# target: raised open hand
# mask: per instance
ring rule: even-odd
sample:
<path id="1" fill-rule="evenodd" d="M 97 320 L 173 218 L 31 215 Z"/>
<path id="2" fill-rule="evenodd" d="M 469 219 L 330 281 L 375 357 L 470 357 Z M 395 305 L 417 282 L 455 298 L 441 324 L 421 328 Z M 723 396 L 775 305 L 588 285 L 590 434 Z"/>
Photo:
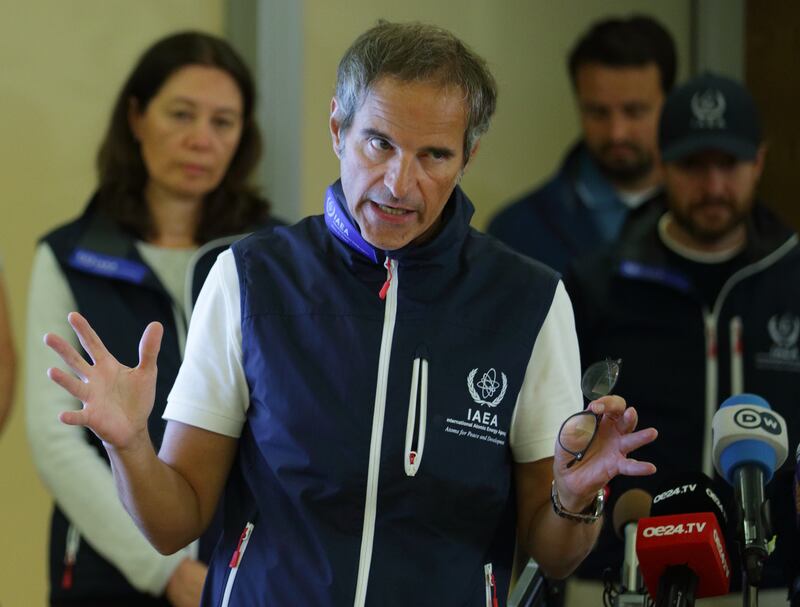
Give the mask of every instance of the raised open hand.
<path id="1" fill-rule="evenodd" d="M 154 402 L 157 370 L 156 363 L 164 328 L 158 323 L 150 323 L 145 330 L 139 343 L 139 365 L 132 369 L 121 364 L 112 356 L 84 317 L 74 311 L 68 315 L 68 320 L 84 349 L 94 364 L 89 364 L 72 346 L 59 336 L 49 333 L 44 338 L 44 343 L 56 352 L 77 377 L 56 368 L 48 368 L 48 377 L 83 403 L 83 410 L 61 412 L 59 418 L 64 424 L 88 426 L 103 442 L 118 449 L 124 449 L 134 444 L 136 440 L 147 436 L 147 421 Z"/>
<path id="2" fill-rule="evenodd" d="M 609 395 L 598 399 L 590 403 L 588 407 L 594 414 L 601 415 L 597 432 L 586 452 L 579 461 L 575 463 L 575 456 L 557 444 L 554 465 L 554 474 L 562 502 L 566 505 L 568 501 L 580 503 L 601 488 L 617 475 L 643 476 L 652 474 L 657 470 L 652 463 L 639 461 L 627 456 L 634 450 L 655 440 L 658 432 L 653 428 L 635 431 L 638 420 L 637 414 L 634 408 L 626 406 L 625 400 L 618 396 Z"/>

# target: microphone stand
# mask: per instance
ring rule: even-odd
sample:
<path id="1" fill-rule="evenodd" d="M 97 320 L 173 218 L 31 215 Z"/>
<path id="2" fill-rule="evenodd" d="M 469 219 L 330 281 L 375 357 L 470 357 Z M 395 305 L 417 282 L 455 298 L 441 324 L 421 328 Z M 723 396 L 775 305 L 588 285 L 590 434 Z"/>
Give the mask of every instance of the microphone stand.
<path id="1" fill-rule="evenodd" d="M 742 466 L 735 471 L 734 476 L 735 496 L 740 516 L 739 535 L 739 544 L 742 563 L 742 591 L 744 607 L 758 607 L 758 588 L 761 584 L 764 564 L 768 555 L 764 511 L 764 493 L 763 472 L 758 466 Z M 744 491 L 748 486 L 755 491 Z"/>
<path id="2" fill-rule="evenodd" d="M 758 587 L 748 584 L 746 578 L 746 573 L 743 571 L 743 585 L 742 589 L 743 603 L 743 607 L 758 607 Z"/>
<path id="3" fill-rule="evenodd" d="M 646 607 L 647 595 L 642 591 L 643 585 L 638 566 L 638 560 L 635 549 L 636 545 L 637 523 L 629 523 L 624 527 L 625 543 L 625 552 L 622 573 L 622 591 L 615 598 L 613 607 Z"/>
<path id="4" fill-rule="evenodd" d="M 674 565 L 666 568 L 659 581 L 655 607 L 694 607 L 696 590 L 698 583 L 698 577 L 690 568 L 684 565 Z"/>

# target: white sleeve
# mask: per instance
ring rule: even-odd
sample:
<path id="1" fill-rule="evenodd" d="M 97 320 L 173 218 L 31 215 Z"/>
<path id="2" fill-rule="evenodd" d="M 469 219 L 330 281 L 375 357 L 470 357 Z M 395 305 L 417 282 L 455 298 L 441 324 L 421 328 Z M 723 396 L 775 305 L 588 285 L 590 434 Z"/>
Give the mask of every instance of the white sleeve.
<path id="1" fill-rule="evenodd" d="M 143 592 L 161 596 L 176 567 L 190 553 L 182 551 L 170 556 L 163 556 L 156 551 L 138 529 L 120 502 L 109 465 L 86 440 L 84 428 L 62 424 L 57 417 L 61 411 L 81 408 L 82 404 L 46 377 L 47 368 L 56 366 L 69 371 L 56 354 L 42 343 L 45 332 L 54 332 L 65 338 L 80 352 L 78 340 L 66 320 L 67 313 L 76 309 L 76 302 L 49 246 L 41 243 L 35 253 L 29 290 L 26 344 L 26 418 L 28 438 L 35 464 L 43 481 L 64 513 L 81 535 L 96 551 L 120 570 L 131 585 Z"/>
<path id="2" fill-rule="evenodd" d="M 510 444 L 514 460 L 521 463 L 534 461 L 553 456 L 558 431 L 565 418 L 583 408 L 583 400 L 580 388 L 580 360 L 572 306 L 563 284 L 559 282 L 550 309 L 537 337 L 515 408 L 510 430 Z"/>
<path id="3" fill-rule="evenodd" d="M 218 256 L 202 288 L 190 322 L 184 360 L 169 396 L 164 415 L 165 419 L 177 421 L 235 438 L 240 436 L 249 403 L 249 393 L 242 362 L 242 343 L 239 280 L 233 253 L 229 249 Z"/>

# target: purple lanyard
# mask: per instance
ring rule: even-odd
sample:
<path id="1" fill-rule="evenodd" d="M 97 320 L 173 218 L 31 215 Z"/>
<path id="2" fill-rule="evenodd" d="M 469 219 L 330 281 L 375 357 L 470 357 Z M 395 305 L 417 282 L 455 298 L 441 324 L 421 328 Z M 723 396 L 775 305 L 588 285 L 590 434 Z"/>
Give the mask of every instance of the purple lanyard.
<path id="1" fill-rule="evenodd" d="M 329 231 L 340 240 L 375 263 L 379 263 L 377 252 L 361 235 L 357 227 L 353 224 L 348 216 L 343 210 L 331 186 L 326 189 L 325 199 L 324 218 Z"/>

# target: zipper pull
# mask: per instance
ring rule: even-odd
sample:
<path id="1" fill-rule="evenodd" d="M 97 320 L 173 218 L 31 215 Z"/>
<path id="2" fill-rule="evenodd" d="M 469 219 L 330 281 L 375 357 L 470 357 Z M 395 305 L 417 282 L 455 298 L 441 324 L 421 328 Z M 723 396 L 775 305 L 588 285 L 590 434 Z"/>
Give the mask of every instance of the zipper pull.
<path id="1" fill-rule="evenodd" d="M 494 579 L 491 562 L 484 565 L 485 591 L 485 603 L 486 607 L 496 607 L 493 601 L 492 590 Z M 496 597 L 496 590 L 495 593 Z"/>
<path id="2" fill-rule="evenodd" d="M 67 590 L 72 589 L 73 579 L 73 562 L 67 561 L 63 572 L 61 583 L 61 588 Z"/>
<path id="3" fill-rule="evenodd" d="M 410 451 L 409 454 L 409 464 L 413 466 L 417 455 L 416 451 Z"/>
<path id="4" fill-rule="evenodd" d="M 392 276 L 392 271 L 391 260 L 387 257 L 385 261 L 384 265 L 387 270 L 387 278 L 379 292 L 379 297 L 381 300 L 385 300 L 387 294 L 391 284 Z"/>
<path id="5" fill-rule="evenodd" d="M 232 556 L 231 560 L 229 564 L 229 568 L 234 568 L 238 567 L 239 562 L 241 554 L 241 549 L 243 544 L 248 537 L 251 529 L 250 525 L 247 525 L 240 536 L 237 546 Z"/>
<path id="6" fill-rule="evenodd" d="M 73 576 L 74 568 L 80 543 L 80 535 L 77 529 L 73 524 L 68 527 L 66 538 L 66 546 L 64 558 L 64 569 L 61 582 L 61 587 L 67 590 L 72 588 L 73 584 Z"/>

